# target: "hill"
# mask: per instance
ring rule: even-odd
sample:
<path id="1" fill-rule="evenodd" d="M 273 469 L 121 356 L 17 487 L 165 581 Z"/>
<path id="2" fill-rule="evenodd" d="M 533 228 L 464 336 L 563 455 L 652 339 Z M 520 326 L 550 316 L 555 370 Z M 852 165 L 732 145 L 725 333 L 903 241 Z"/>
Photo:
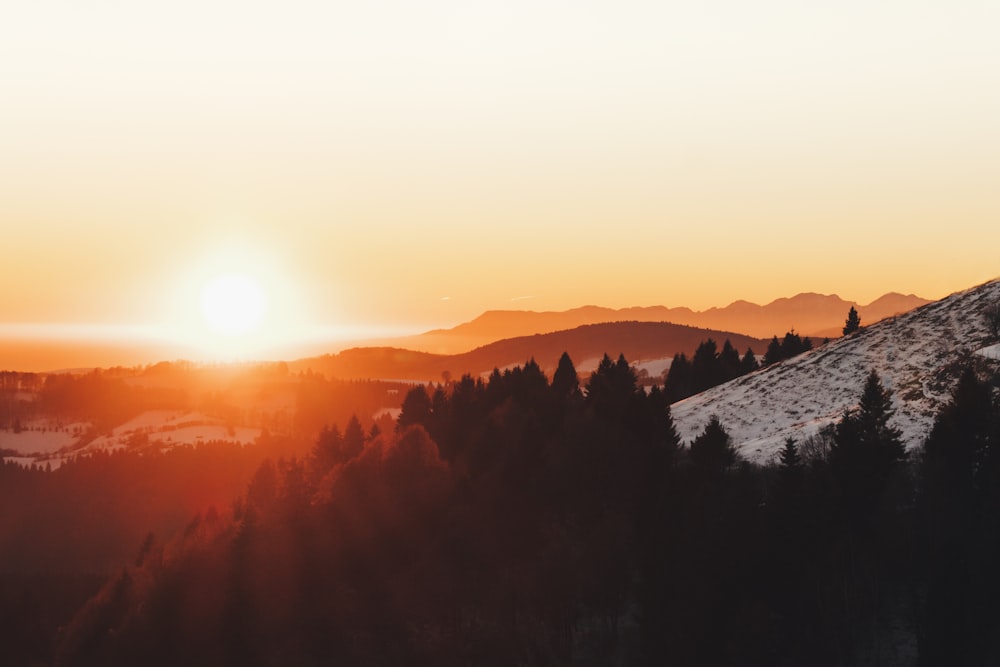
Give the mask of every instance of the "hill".
<path id="1" fill-rule="evenodd" d="M 839 419 L 845 410 L 856 405 L 867 373 L 874 368 L 882 378 L 883 384 L 894 392 L 895 424 L 902 430 L 905 444 L 912 449 L 923 442 L 940 407 L 949 400 L 951 388 L 966 362 L 993 363 L 988 352 L 997 341 L 986 322 L 985 309 L 1000 303 L 1000 281 L 993 281 L 864 328 L 859 333 L 828 343 L 808 353 L 742 377 L 675 404 L 672 409 L 679 433 L 684 440 L 692 441 L 712 415 L 718 416 L 744 458 L 762 462 L 772 459 L 786 437 L 805 438 Z"/>
<path id="2" fill-rule="evenodd" d="M 616 357 L 620 352 L 632 363 L 671 358 L 677 353 L 693 354 L 699 343 L 711 337 L 721 344 L 727 337 L 740 352 L 751 346 L 758 355 L 764 352 L 766 341 L 742 335 L 663 322 L 633 322 L 608 322 L 581 326 L 567 330 L 501 340 L 461 354 L 445 355 L 388 347 L 368 347 L 348 349 L 336 354 L 299 360 L 289 364 L 292 370 L 312 370 L 343 379 L 379 378 L 424 381 L 441 381 L 444 372 L 455 378 L 465 373 L 476 375 L 489 373 L 492 369 L 513 366 L 534 358 L 545 372 L 552 374 L 563 351 L 568 352 L 582 372 L 606 353 Z"/>
<path id="3" fill-rule="evenodd" d="M 867 305 L 861 305 L 833 295 L 803 293 L 789 298 L 780 298 L 764 306 L 741 300 L 724 307 L 698 311 L 683 307 L 670 308 L 663 306 L 637 307 L 614 309 L 590 305 L 565 311 L 526 311 L 504 310 L 488 311 L 473 320 L 449 329 L 438 329 L 414 336 L 392 340 L 390 345 L 409 349 L 444 354 L 456 354 L 502 339 L 569 329 L 584 325 L 619 321 L 668 322 L 719 331 L 731 331 L 758 338 L 769 338 L 794 329 L 802 335 L 820 338 L 839 336 L 849 309 L 853 306 L 859 309 L 863 324 L 870 324 L 930 302 L 914 295 L 887 294 Z"/>

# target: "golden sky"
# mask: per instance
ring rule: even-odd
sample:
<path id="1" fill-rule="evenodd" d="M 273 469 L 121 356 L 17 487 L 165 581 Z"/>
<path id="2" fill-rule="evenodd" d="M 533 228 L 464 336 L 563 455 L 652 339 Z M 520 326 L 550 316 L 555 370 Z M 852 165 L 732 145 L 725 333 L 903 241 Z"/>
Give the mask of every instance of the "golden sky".
<path id="1" fill-rule="evenodd" d="M 162 331 L 188 331 L 207 283 L 227 271 L 249 275 L 261 285 L 274 337 L 316 326 L 356 334 L 449 326 L 494 308 L 561 309 L 592 303 L 616 307 L 657 304 L 705 308 L 743 298 L 761 303 L 802 291 L 833 293 L 865 303 L 890 290 L 936 298 L 1000 275 L 1000 3 L 981 1 L 708 2 L 512 1 L 397 2 L 34 0 L 0 8 L 0 323 L 130 324 Z"/>

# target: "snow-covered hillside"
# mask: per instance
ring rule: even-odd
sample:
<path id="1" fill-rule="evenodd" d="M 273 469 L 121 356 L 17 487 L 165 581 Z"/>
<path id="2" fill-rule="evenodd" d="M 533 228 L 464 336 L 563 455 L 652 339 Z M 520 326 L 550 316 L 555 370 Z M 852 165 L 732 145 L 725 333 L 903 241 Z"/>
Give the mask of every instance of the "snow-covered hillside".
<path id="1" fill-rule="evenodd" d="M 688 443 L 702 430 L 712 415 L 718 416 L 743 457 L 761 463 L 771 461 L 787 436 L 803 439 L 840 418 L 844 411 L 856 405 L 867 373 L 874 367 L 886 387 L 894 391 L 895 425 L 901 429 L 908 449 L 921 444 L 929 431 L 937 410 L 949 399 L 951 389 L 966 360 L 974 357 L 982 363 L 991 363 L 991 353 L 975 354 L 987 348 L 996 349 L 984 313 L 988 305 L 1000 303 L 1000 281 L 992 281 L 866 328 L 852 336 L 829 343 L 810 352 L 724 384 L 671 406 L 680 436 Z"/>

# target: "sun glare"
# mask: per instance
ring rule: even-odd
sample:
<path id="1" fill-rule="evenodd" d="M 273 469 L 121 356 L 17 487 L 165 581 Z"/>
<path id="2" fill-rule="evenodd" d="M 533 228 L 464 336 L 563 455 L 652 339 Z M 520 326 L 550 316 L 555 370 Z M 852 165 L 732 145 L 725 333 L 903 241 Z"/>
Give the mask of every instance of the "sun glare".
<path id="1" fill-rule="evenodd" d="M 263 291 L 258 283 L 253 277 L 243 274 L 225 274 L 215 278 L 203 287 L 200 300 L 201 314 L 208 329 L 213 333 L 226 336 L 248 335 L 259 329 L 263 320 L 266 308 L 266 299 Z"/>
<path id="2" fill-rule="evenodd" d="M 308 307 L 311 294 L 275 248 L 246 240 L 225 238 L 220 240 L 201 240 L 201 252 L 183 258 L 169 281 L 164 311 L 167 315 L 161 330 L 177 346 L 176 357 L 208 362 L 232 362 L 297 357 L 310 343 L 314 325 Z"/>

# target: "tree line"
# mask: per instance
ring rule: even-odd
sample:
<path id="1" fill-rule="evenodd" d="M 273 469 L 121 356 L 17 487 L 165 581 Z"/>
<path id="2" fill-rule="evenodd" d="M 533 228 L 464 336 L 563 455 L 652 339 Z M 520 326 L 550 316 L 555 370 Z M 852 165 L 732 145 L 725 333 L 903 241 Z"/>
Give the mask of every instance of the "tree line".
<path id="1" fill-rule="evenodd" d="M 761 364 L 751 347 L 741 356 L 729 340 L 725 339 L 721 351 L 713 339 L 709 338 L 699 344 L 690 361 L 684 353 L 676 354 L 664 376 L 664 390 L 670 403 L 673 403 L 757 370 L 763 366 L 771 365 L 809 351 L 814 347 L 809 337 L 802 338 L 793 331 L 788 331 L 781 341 L 775 335 L 768 346 Z"/>

